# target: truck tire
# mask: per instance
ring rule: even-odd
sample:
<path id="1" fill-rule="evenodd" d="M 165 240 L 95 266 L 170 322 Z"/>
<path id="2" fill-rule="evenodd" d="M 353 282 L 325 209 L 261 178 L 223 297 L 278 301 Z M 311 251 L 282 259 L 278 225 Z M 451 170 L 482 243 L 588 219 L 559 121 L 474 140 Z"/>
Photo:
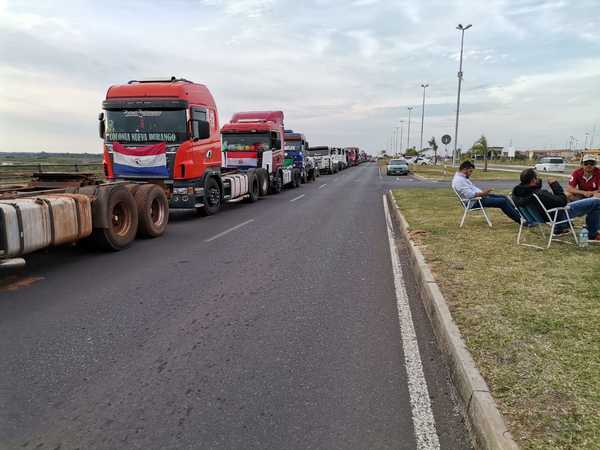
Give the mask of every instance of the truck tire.
<path id="1" fill-rule="evenodd" d="M 90 237 L 85 240 L 84 244 L 96 248 L 112 251 L 119 251 L 129 246 L 136 236 L 138 228 L 138 209 L 134 198 L 126 186 L 121 186 L 111 190 L 107 200 L 107 219 L 109 226 L 106 228 L 94 228 Z"/>
<path id="2" fill-rule="evenodd" d="M 246 202 L 251 203 L 253 203 L 257 201 L 259 197 L 260 193 L 259 184 L 259 179 L 258 177 L 255 173 L 249 180 L 249 191 L 248 195 L 246 199 Z"/>
<path id="3" fill-rule="evenodd" d="M 157 185 L 147 184 L 139 187 L 134 197 L 137 205 L 139 222 L 138 230 L 138 234 L 143 237 L 154 238 L 163 234 L 168 223 L 169 213 L 168 201 L 165 193 L 163 189 Z"/>
<path id="4" fill-rule="evenodd" d="M 299 171 L 298 170 L 294 170 L 293 174 L 293 178 L 292 182 L 293 188 L 299 188 L 301 183 L 301 175 Z"/>
<path id="5" fill-rule="evenodd" d="M 268 173 L 266 169 L 260 168 L 255 171 L 257 176 L 259 188 L 259 193 L 260 197 L 268 195 L 269 191 L 269 177 Z"/>
<path id="6" fill-rule="evenodd" d="M 197 209 L 198 213 L 202 216 L 208 216 L 216 214 L 220 210 L 222 197 L 221 189 L 217 181 L 212 177 L 208 177 L 205 183 L 204 192 L 204 205 Z"/>
<path id="7" fill-rule="evenodd" d="M 302 173 L 301 182 L 302 184 L 306 184 L 309 180 L 310 178 L 307 174 L 305 170 Z"/>
<path id="8" fill-rule="evenodd" d="M 273 194 L 277 194 L 281 192 L 283 187 L 283 180 L 282 176 L 279 172 L 274 178 L 272 183 L 270 185 L 270 193 Z"/>

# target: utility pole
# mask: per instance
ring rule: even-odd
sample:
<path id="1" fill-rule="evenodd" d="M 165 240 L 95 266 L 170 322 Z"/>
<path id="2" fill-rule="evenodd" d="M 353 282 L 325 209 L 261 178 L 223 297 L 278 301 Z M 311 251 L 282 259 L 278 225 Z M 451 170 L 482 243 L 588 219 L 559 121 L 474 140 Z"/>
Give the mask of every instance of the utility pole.
<path id="1" fill-rule="evenodd" d="M 463 54 L 464 32 L 468 29 L 473 25 L 470 24 L 465 27 L 460 23 L 457 28 L 461 33 L 461 42 L 460 59 L 458 77 L 458 86 L 457 103 L 456 118 L 455 129 L 454 142 L 453 163 L 453 167 L 457 166 L 456 165 L 457 149 L 458 141 L 458 128 L 459 122 L 460 102 L 461 88 L 463 76 L 462 68 Z"/>
<path id="2" fill-rule="evenodd" d="M 408 123 L 407 142 L 407 151 L 410 147 L 410 137 L 411 119 L 411 112 L 413 108 L 414 107 L 409 107 L 407 108 L 409 113 L 408 116 Z"/>
<path id="3" fill-rule="evenodd" d="M 428 85 L 430 84 L 420 84 L 423 89 L 422 111 L 421 129 L 420 140 L 420 149 L 422 152 L 423 148 L 423 141 L 424 121 L 424 117 L 425 97 L 425 89 L 430 86 Z"/>

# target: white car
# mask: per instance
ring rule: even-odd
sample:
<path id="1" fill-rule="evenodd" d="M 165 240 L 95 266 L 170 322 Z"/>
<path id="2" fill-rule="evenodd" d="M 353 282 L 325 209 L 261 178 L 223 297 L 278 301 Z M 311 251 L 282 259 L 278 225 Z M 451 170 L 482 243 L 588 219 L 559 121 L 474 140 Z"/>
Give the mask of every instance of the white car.
<path id="1" fill-rule="evenodd" d="M 558 157 L 543 157 L 535 166 L 535 170 L 542 172 L 564 172 L 566 169 L 566 162 L 564 158 Z"/>
<path id="2" fill-rule="evenodd" d="M 417 156 L 418 157 L 411 158 L 407 158 L 407 160 L 410 164 L 417 165 L 431 165 L 432 163 L 430 159 L 425 157 Z"/>

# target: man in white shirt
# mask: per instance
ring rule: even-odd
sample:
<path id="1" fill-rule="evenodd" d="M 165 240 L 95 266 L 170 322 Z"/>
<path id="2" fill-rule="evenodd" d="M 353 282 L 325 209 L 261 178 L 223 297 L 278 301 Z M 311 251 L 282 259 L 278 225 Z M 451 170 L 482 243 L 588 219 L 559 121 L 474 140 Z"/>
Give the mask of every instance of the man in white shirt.
<path id="1" fill-rule="evenodd" d="M 469 161 L 465 161 L 459 166 L 459 170 L 454 176 L 452 182 L 452 186 L 459 194 L 465 200 L 479 197 L 483 206 L 487 208 L 500 208 L 504 213 L 507 216 L 515 222 L 520 224 L 520 215 L 510 200 L 507 196 L 491 194 L 492 189 L 482 190 L 478 188 L 470 181 L 470 177 L 476 167 Z"/>

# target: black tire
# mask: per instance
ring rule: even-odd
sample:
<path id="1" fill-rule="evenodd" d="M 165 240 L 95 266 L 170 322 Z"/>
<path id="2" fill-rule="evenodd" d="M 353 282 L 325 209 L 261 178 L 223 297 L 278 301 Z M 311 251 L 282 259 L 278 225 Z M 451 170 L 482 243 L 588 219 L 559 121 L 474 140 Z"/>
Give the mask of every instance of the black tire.
<path id="1" fill-rule="evenodd" d="M 259 196 L 264 196 L 268 195 L 269 191 L 269 175 L 266 169 L 261 168 L 256 170 L 256 175 L 258 180 L 259 190 Z"/>
<path id="2" fill-rule="evenodd" d="M 119 251 L 129 246 L 136 236 L 138 228 L 138 212 L 136 203 L 134 198 L 125 185 L 112 189 L 108 197 L 106 210 L 107 216 L 108 228 L 95 228 L 92 232 L 91 236 L 85 240 L 84 244 L 99 249 L 111 251 Z"/>
<path id="3" fill-rule="evenodd" d="M 143 237 L 154 238 L 162 235 L 164 232 L 168 223 L 169 213 L 169 204 L 165 193 L 163 189 L 156 185 L 149 184 L 140 186 L 134 196 L 137 205 L 138 215 L 138 234 Z"/>
<path id="4" fill-rule="evenodd" d="M 220 186 L 214 177 L 210 177 L 205 181 L 204 193 L 204 197 L 203 206 L 197 209 L 198 213 L 202 216 L 208 216 L 216 214 L 220 210 L 222 201 L 222 195 Z"/>
<path id="5" fill-rule="evenodd" d="M 249 181 L 249 191 L 248 195 L 246 199 L 246 202 L 251 203 L 253 203 L 257 201 L 259 197 L 259 182 L 258 177 L 259 176 L 253 175 Z"/>
<path id="6" fill-rule="evenodd" d="M 273 194 L 277 194 L 281 192 L 283 187 L 283 179 L 280 172 L 274 178 L 272 182 L 269 187 L 270 189 L 270 193 Z"/>
<path id="7" fill-rule="evenodd" d="M 306 171 L 304 171 L 301 178 L 301 182 L 302 184 L 306 184 L 309 180 L 309 175 L 308 177 Z"/>
<path id="8" fill-rule="evenodd" d="M 301 175 L 299 171 L 298 170 L 294 170 L 292 174 L 293 178 L 292 183 L 293 188 L 299 188 L 301 183 Z"/>

